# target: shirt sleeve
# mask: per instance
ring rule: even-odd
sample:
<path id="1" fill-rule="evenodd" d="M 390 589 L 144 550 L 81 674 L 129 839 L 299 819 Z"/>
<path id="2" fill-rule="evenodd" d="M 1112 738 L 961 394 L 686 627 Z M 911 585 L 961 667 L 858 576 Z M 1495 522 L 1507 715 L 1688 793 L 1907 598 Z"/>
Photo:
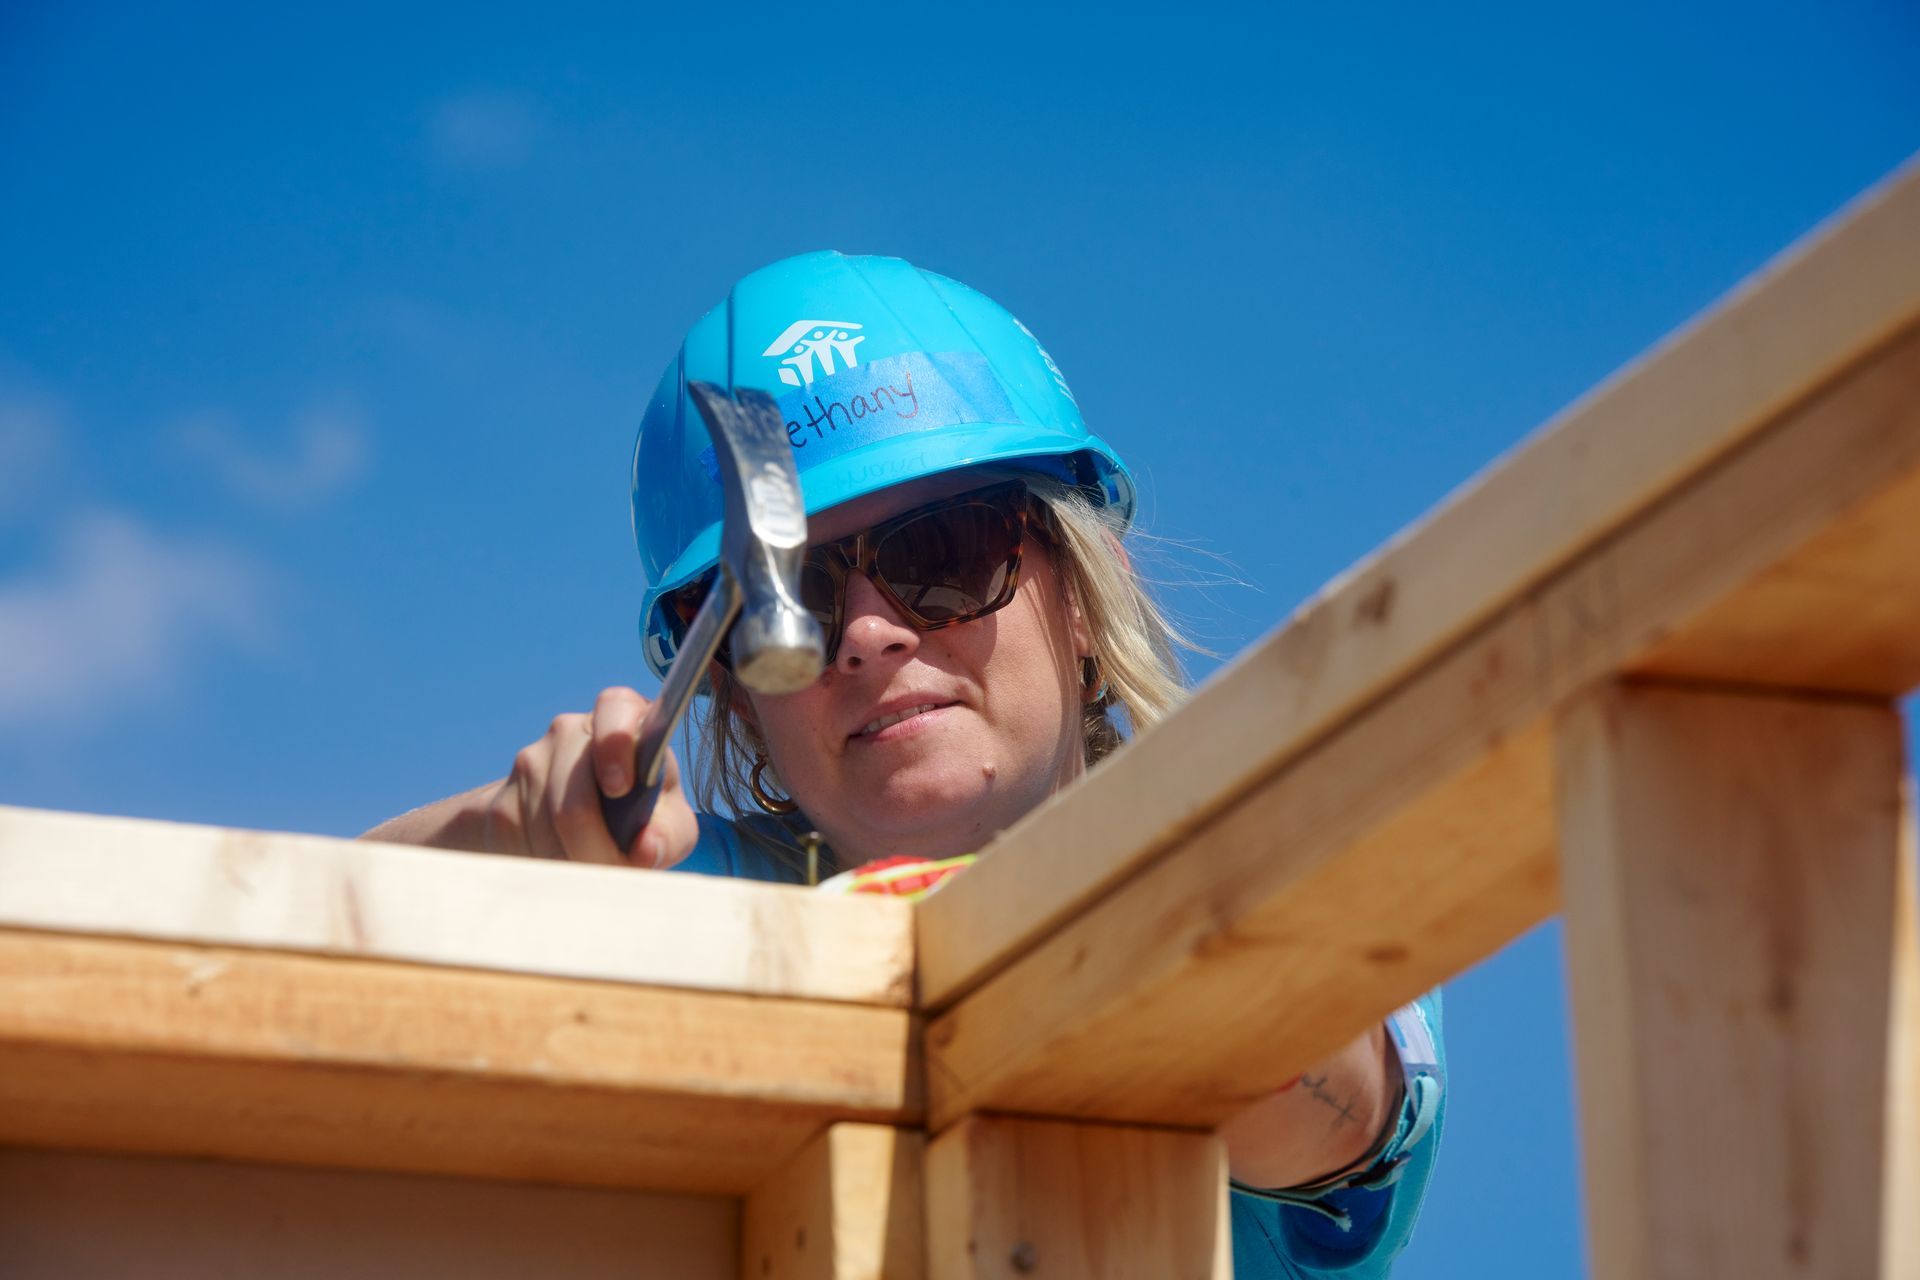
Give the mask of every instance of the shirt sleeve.
<path id="1" fill-rule="evenodd" d="M 1315 1193 L 1261 1192 L 1235 1187 L 1229 1196 L 1235 1273 L 1242 1280 L 1319 1280 L 1376 1280 L 1387 1275 L 1392 1262 L 1411 1237 L 1436 1158 L 1445 1116 L 1444 1063 L 1440 994 L 1437 988 L 1411 1005 L 1414 1037 L 1423 1031 L 1431 1045 L 1432 1071 L 1411 1072 L 1392 1136 L 1375 1163 L 1345 1186 Z M 1403 1031 L 1389 1026 L 1396 1049 L 1407 1066 L 1424 1055 L 1425 1045 L 1403 1043 Z"/>
<path id="2" fill-rule="evenodd" d="M 698 836 L 694 850 L 674 870 L 699 874 L 792 884 L 804 884 L 805 874 L 792 847 L 792 837 L 774 823 L 760 828 L 747 819 L 737 823 L 713 814 L 697 813 Z"/>

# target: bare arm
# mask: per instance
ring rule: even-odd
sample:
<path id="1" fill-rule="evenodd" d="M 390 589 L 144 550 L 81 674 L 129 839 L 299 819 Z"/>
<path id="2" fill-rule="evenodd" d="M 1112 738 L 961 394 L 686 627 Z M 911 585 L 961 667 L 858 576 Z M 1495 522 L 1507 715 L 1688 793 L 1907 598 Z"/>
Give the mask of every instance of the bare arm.
<path id="1" fill-rule="evenodd" d="M 1309 1185 L 1357 1165 L 1396 1118 L 1401 1091 L 1399 1066 L 1383 1027 L 1378 1025 L 1285 1087 L 1230 1119 L 1219 1131 L 1227 1147 L 1230 1171 L 1236 1179 L 1254 1187 L 1281 1188 Z"/>
<path id="2" fill-rule="evenodd" d="M 387 820 L 363 833 L 360 839 L 480 852 L 489 852 L 486 815 L 491 799 L 503 783 L 490 782 L 464 793 L 429 803 Z"/>
<path id="3" fill-rule="evenodd" d="M 543 736 L 519 751 L 506 778 L 407 812 L 367 831 L 361 838 L 445 848 L 657 868 L 673 867 L 691 852 L 698 838 L 698 822 L 680 782 L 677 760 L 668 752 L 660 799 L 649 822 L 628 850 L 617 847 L 602 814 L 601 795 L 620 797 L 632 788 L 635 747 L 648 704 L 635 690 L 611 687 L 599 695 L 593 713 L 557 715 Z"/>

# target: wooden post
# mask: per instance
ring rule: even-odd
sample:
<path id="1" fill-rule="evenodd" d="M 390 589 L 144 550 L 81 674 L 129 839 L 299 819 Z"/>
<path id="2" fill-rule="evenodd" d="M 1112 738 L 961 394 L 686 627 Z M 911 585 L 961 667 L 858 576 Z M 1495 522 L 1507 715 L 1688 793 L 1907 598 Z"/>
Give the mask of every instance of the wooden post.
<path id="1" fill-rule="evenodd" d="M 1224 1147 L 1216 1136 L 1192 1132 L 977 1116 L 959 1122 L 930 1144 L 927 1160 L 929 1280 L 1000 1280 L 1005 1277 L 1037 1277 L 1052 1280 L 1230 1280 L 1232 1274 Z"/>
<path id="2" fill-rule="evenodd" d="M 923 1183 L 924 1136 L 919 1133 L 870 1124 L 844 1123 L 831 1126 L 745 1199 L 741 1228 L 741 1280 L 916 1280 L 924 1274 Z"/>
<path id="3" fill-rule="evenodd" d="M 1893 707 L 1866 702 L 1614 684 L 1577 703 L 1561 720 L 1558 743 L 1561 849 L 1581 1092 L 1593 1274 L 1599 1278 L 1872 1277 L 1881 1263 L 1887 1078 L 1899 857 L 1900 725 Z"/>

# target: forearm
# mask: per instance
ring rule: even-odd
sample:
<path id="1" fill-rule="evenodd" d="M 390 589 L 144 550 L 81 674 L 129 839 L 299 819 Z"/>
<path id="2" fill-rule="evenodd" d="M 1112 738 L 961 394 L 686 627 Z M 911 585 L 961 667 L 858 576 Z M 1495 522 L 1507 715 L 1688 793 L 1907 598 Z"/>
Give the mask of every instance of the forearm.
<path id="1" fill-rule="evenodd" d="M 1308 1185 L 1353 1166 L 1373 1147 L 1383 1131 L 1393 1123 L 1400 1098 L 1400 1071 L 1383 1026 L 1378 1025 L 1280 1090 L 1231 1118 L 1219 1131 L 1227 1147 L 1231 1175 L 1252 1187 L 1281 1188 Z"/>
<path id="2" fill-rule="evenodd" d="M 489 848 L 486 833 L 489 800 L 500 785 L 495 781 L 461 794 L 427 804 L 385 821 L 362 834 L 361 839 L 470 851 L 485 851 Z"/>

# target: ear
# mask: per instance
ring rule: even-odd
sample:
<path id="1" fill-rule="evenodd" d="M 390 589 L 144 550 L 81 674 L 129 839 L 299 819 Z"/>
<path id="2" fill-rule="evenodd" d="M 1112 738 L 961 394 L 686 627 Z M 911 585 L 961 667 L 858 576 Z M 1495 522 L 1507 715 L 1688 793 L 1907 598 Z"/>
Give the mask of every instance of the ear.
<path id="1" fill-rule="evenodd" d="M 1070 636 L 1072 640 L 1075 658 L 1086 658 L 1094 656 L 1095 647 L 1091 624 L 1080 602 L 1080 594 L 1071 575 L 1059 574 L 1067 611 Z"/>

